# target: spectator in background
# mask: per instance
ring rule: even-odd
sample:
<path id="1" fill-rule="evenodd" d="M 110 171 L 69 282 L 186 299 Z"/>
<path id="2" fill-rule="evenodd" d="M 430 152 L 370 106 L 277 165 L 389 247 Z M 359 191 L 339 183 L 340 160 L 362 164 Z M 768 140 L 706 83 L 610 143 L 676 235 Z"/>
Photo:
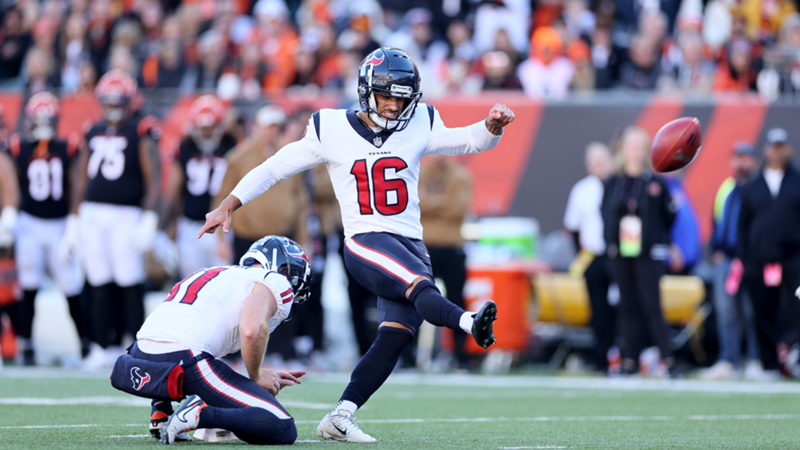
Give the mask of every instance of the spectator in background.
<path id="1" fill-rule="evenodd" d="M 778 352 L 778 344 L 783 342 L 787 334 L 792 341 L 797 340 L 796 330 L 800 322 L 794 292 L 800 284 L 800 229 L 797 225 L 800 221 L 800 211 L 796 200 L 800 194 L 800 175 L 791 161 L 793 151 L 787 132 L 779 127 L 768 130 L 764 152 L 765 163 L 761 172 L 742 189 L 742 202 L 738 225 L 738 254 L 744 267 L 744 282 L 752 300 L 761 361 L 764 369 L 763 378 L 769 380 L 780 379 Z"/>
<path id="2" fill-rule="evenodd" d="M 7 10 L 3 16 L 3 24 L 2 33 L 0 33 L 0 80 L 16 78 L 21 72 L 23 60 L 28 52 L 29 47 L 32 45 L 32 39 L 30 34 L 23 28 L 22 15 L 17 8 L 12 7 Z"/>
<path id="3" fill-rule="evenodd" d="M 96 73 L 101 74 L 105 73 L 107 68 L 106 64 L 111 47 L 111 34 L 114 21 L 111 15 L 109 0 L 93 0 L 91 3 L 91 9 L 88 16 L 88 34 L 90 45 L 90 51 L 91 59 L 95 67 Z"/>
<path id="4" fill-rule="evenodd" d="M 715 69 L 713 63 L 705 58 L 702 37 L 698 32 L 684 32 L 678 35 L 677 41 L 679 53 L 678 60 L 666 75 L 659 83 L 659 87 L 664 90 L 670 90 L 677 89 L 683 92 L 706 93 L 710 91 L 714 77 Z"/>
<path id="5" fill-rule="evenodd" d="M 223 37 L 216 31 L 212 30 L 203 34 L 198 43 L 198 56 L 200 60 L 200 66 L 196 69 L 195 78 L 193 85 L 194 88 L 201 91 L 213 91 L 216 87 L 225 67 L 224 65 L 226 57 Z"/>
<path id="6" fill-rule="evenodd" d="M 449 51 L 448 44 L 437 37 L 431 23 L 433 16 L 429 10 L 424 8 L 413 8 L 404 15 L 404 26 L 388 38 L 385 45 L 400 48 L 407 52 L 421 70 L 422 82 L 425 83 L 426 74 L 430 74 L 433 68 L 437 67 L 447 58 Z"/>
<path id="7" fill-rule="evenodd" d="M 783 19 L 788 15 L 797 11 L 796 3 L 790 0 L 743 0 L 739 6 L 740 11 L 746 23 L 747 36 L 753 40 L 763 40 L 764 38 L 773 37 L 780 29 Z"/>
<path id="8" fill-rule="evenodd" d="M 81 76 L 80 72 L 83 65 L 90 60 L 89 47 L 86 37 L 86 22 L 82 15 L 73 13 L 67 18 L 63 33 L 60 39 L 59 59 L 63 62 L 61 69 L 62 92 L 75 92 L 79 88 L 81 81 Z"/>
<path id="9" fill-rule="evenodd" d="M 531 42 L 531 51 L 528 59 L 520 64 L 517 70 L 517 75 L 526 94 L 532 98 L 562 98 L 566 95 L 575 70 L 572 62 L 562 55 L 563 45 L 561 37 L 553 27 L 541 27 L 534 32 Z"/>
<path id="10" fill-rule="evenodd" d="M 615 70 L 619 63 L 619 59 L 615 50 L 612 46 L 611 32 L 608 28 L 602 27 L 597 27 L 592 36 L 591 61 L 595 69 L 595 80 L 594 85 L 596 89 L 601 90 L 608 89 L 614 86 Z"/>
<path id="11" fill-rule="evenodd" d="M 447 299 L 462 308 L 466 308 L 463 293 L 466 277 L 466 256 L 463 250 L 464 239 L 461 234 L 461 226 L 470 208 L 471 196 L 471 177 L 468 171 L 456 161 L 441 155 L 431 155 L 426 158 L 426 162 L 420 170 L 419 185 L 421 222 L 424 230 L 423 241 L 429 252 L 434 277 L 441 279 L 444 283 Z M 466 334 L 461 330 L 454 330 L 454 352 L 459 369 L 467 369 L 468 359 L 464 349 Z"/>
<path id="12" fill-rule="evenodd" d="M 755 91 L 756 87 L 755 85 L 757 73 L 752 64 L 752 50 L 751 45 L 745 38 L 735 38 L 726 49 L 717 69 L 712 89 L 715 91 L 725 91 L 742 92 Z"/>
<path id="13" fill-rule="evenodd" d="M 481 58 L 481 66 L 484 72 L 483 90 L 519 90 L 522 86 L 514 71 L 514 66 L 511 59 L 505 52 L 495 51 L 484 53 Z"/>
<path id="14" fill-rule="evenodd" d="M 638 90 L 651 90 L 655 88 L 661 74 L 659 60 L 657 53 L 657 44 L 643 35 L 638 35 L 633 38 L 629 51 L 630 60 L 622 64 L 620 71 L 620 77 L 619 86 L 623 88 Z"/>
<path id="15" fill-rule="evenodd" d="M 240 96 L 246 99 L 253 100 L 260 96 L 266 84 L 266 79 L 268 68 L 263 59 L 262 51 L 258 42 L 254 40 L 250 40 L 242 45 L 241 49 L 241 53 L 237 61 L 237 66 L 236 70 L 240 85 Z"/>
<path id="16" fill-rule="evenodd" d="M 179 40 L 171 39 L 163 43 L 160 47 L 159 52 L 148 57 L 143 64 L 140 83 L 144 88 L 176 88 L 180 87 L 187 72 L 187 67 L 183 59 L 181 46 Z"/>
<path id="17" fill-rule="evenodd" d="M 505 29 L 516 52 L 523 55 L 528 51 L 530 31 L 530 21 L 531 15 L 530 2 L 522 0 L 490 0 L 492 1 L 481 2 L 475 13 L 474 36 L 473 40 L 479 52 L 491 51 L 494 46 L 496 34 L 499 29 Z"/>
<path id="18" fill-rule="evenodd" d="M 264 53 L 264 59 L 269 67 L 269 71 L 266 82 L 266 89 L 281 89 L 289 86 L 294 78 L 295 72 L 294 55 L 300 43 L 296 32 L 289 21 L 289 11 L 283 0 L 259 0 L 254 7 L 253 12 L 258 24 L 256 32 L 256 37 Z"/>
<path id="19" fill-rule="evenodd" d="M 640 128 L 632 126 L 625 129 L 618 141 L 615 157 L 616 161 L 616 173 L 605 184 L 602 206 L 604 233 L 611 270 L 620 290 L 619 319 L 620 330 L 623 340 L 621 374 L 635 374 L 638 370 L 638 357 L 648 337 L 659 349 L 661 357 L 671 376 L 677 375 L 674 358 L 668 337 L 667 327 L 661 308 L 659 281 L 666 271 L 664 260 L 668 257 L 670 245 L 670 230 L 675 218 L 675 206 L 664 181 L 649 169 L 650 137 Z"/>
<path id="20" fill-rule="evenodd" d="M 670 236 L 672 243 L 669 254 L 665 262 L 670 274 L 687 275 L 698 261 L 701 255 L 701 250 L 698 215 L 682 184 L 684 170 L 664 174 L 662 178 L 668 189 L 676 210 L 674 223 L 671 227 Z"/>
<path id="21" fill-rule="evenodd" d="M 595 370 L 605 372 L 608 367 L 608 351 L 614 345 L 616 325 L 616 310 L 608 301 L 608 292 L 611 280 L 608 268 L 608 261 L 603 233 L 603 221 L 601 210 L 604 188 L 603 182 L 614 172 L 613 160 L 607 146 L 598 142 L 592 142 L 586 147 L 585 162 L 588 175 L 573 186 L 567 203 L 563 226 L 574 235 L 578 255 L 569 268 L 573 276 L 584 277 L 591 306 L 591 325 L 595 338 L 595 345 L 590 362 Z"/>
<path id="22" fill-rule="evenodd" d="M 714 204 L 714 229 L 711 242 L 712 260 L 714 265 L 713 288 L 714 307 L 719 348 L 719 359 L 713 366 L 701 372 L 700 377 L 704 379 L 728 379 L 737 378 L 741 369 L 742 337 L 746 334 L 746 353 L 748 360 L 744 377 L 748 379 L 758 379 L 761 371 L 753 314 L 753 307 L 746 289 L 739 289 L 736 274 L 741 275 L 741 262 L 737 260 L 737 268 L 733 270 L 734 277 L 730 280 L 735 284 L 729 286 L 727 281 L 732 271 L 732 263 L 736 256 L 738 221 L 742 203 L 743 186 L 751 179 L 758 169 L 758 159 L 756 150 L 749 142 L 736 142 L 730 161 L 734 174 L 724 181 L 717 192 Z"/>
<path id="23" fill-rule="evenodd" d="M 26 74 L 25 91 L 26 97 L 45 91 L 55 92 L 60 86 L 60 82 L 57 71 L 55 69 L 55 62 L 51 55 L 37 47 L 33 47 L 29 52 L 26 61 Z"/>

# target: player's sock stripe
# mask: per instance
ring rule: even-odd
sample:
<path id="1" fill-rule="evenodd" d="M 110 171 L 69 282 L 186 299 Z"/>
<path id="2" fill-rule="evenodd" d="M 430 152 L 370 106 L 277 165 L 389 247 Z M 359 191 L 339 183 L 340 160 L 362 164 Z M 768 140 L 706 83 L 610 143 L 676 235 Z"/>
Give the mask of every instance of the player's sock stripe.
<path id="1" fill-rule="evenodd" d="M 420 275 L 413 273 L 397 261 L 382 252 L 369 248 L 359 243 L 353 238 L 349 238 L 346 242 L 346 246 L 352 253 L 369 262 L 380 267 L 408 284 L 412 284 Z"/>

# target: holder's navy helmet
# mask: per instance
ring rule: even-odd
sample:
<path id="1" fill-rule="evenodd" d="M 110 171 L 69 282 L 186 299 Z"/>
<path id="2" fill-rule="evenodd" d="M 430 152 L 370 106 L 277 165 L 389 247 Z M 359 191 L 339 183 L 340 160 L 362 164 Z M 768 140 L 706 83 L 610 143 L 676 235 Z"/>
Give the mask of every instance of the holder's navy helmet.
<path id="1" fill-rule="evenodd" d="M 311 267 L 309 259 L 304 250 L 294 241 L 282 236 L 267 236 L 255 242 L 241 258 L 239 264 L 243 266 L 251 265 L 256 262 L 260 263 L 266 269 L 277 272 L 286 277 L 292 286 L 294 293 L 294 304 L 302 304 L 307 300 L 310 292 L 311 274 Z"/>

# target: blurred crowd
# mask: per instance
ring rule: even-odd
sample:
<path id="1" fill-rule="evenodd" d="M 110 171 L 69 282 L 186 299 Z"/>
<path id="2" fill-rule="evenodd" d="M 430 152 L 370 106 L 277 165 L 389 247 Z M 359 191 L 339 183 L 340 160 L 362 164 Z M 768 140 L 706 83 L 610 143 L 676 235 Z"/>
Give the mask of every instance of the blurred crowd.
<path id="1" fill-rule="evenodd" d="M 426 98 L 491 90 L 523 90 L 531 97 L 562 98 L 567 92 L 616 89 L 702 92 L 757 91 L 769 99 L 800 88 L 800 16 L 792 0 L 680 0 L 644 1 L 622 0 L 445 0 L 432 2 L 371 0 L 197 0 L 181 2 L 170 0 L 24 0 L 2 3 L 2 29 L 0 33 L 0 86 L 24 87 L 32 94 L 46 89 L 70 93 L 90 92 L 99 76 L 115 67 L 129 72 L 145 88 L 215 91 L 224 98 L 256 98 L 268 90 L 334 91 L 354 100 L 358 62 L 380 45 L 404 48 L 419 66 Z"/>

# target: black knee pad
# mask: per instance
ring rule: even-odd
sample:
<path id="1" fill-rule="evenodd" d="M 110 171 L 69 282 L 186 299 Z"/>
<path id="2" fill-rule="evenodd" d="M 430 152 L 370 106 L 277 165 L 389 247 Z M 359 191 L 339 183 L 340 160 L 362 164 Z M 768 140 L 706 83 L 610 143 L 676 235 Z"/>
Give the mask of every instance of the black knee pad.
<path id="1" fill-rule="evenodd" d="M 414 288 L 410 294 L 408 298 L 413 305 L 418 297 L 424 292 L 429 289 L 434 289 L 435 293 L 441 295 L 441 292 L 435 284 L 435 283 L 428 279 L 426 279 L 419 282 Z"/>

